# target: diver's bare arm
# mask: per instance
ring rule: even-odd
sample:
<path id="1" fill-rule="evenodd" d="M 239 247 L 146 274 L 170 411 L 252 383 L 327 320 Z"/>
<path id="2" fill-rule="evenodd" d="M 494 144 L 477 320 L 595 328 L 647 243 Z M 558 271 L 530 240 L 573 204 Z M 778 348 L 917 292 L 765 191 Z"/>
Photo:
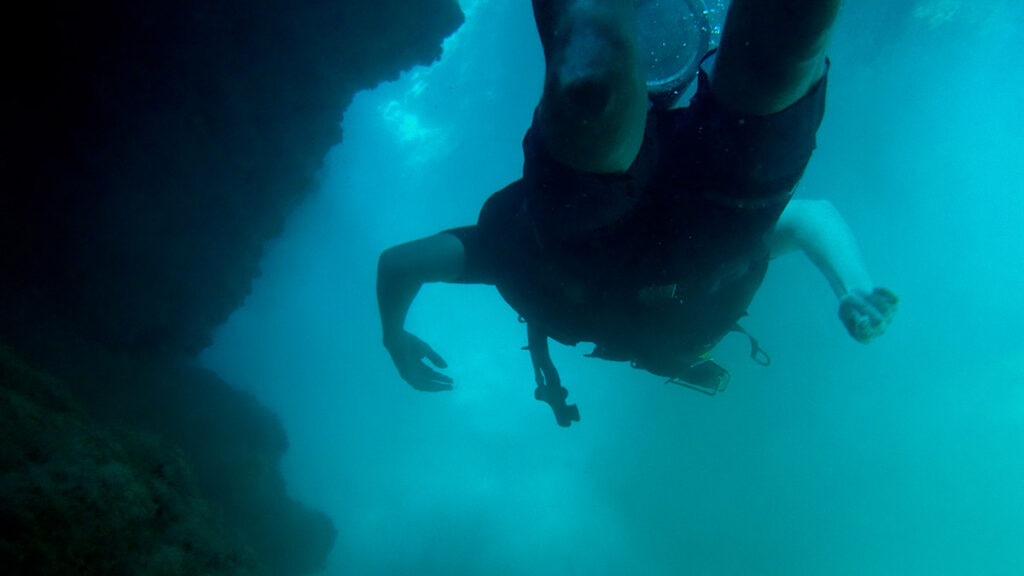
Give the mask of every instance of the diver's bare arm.
<path id="1" fill-rule="evenodd" d="M 401 332 L 409 309 L 416 295 L 424 283 L 451 281 L 461 276 L 465 262 L 465 255 L 461 240 L 450 234 L 442 233 L 389 248 L 382 253 L 378 261 L 377 293 L 379 310 L 382 322 L 382 329 L 385 345 L 395 335 Z"/>
<path id="2" fill-rule="evenodd" d="M 898 298 L 888 289 L 873 284 L 852 231 L 833 205 L 827 201 L 793 200 L 784 211 L 770 240 L 770 247 L 773 257 L 799 249 L 805 253 L 825 276 L 840 302 L 839 317 L 853 338 L 862 342 L 868 342 L 885 332 L 891 323 L 898 306 Z"/>
<path id="3" fill-rule="evenodd" d="M 431 391 L 451 389 L 451 378 L 435 371 L 423 362 L 424 358 L 440 368 L 446 368 L 447 364 L 429 345 L 403 328 L 410 306 L 424 283 L 455 280 L 462 274 L 465 263 L 465 251 L 460 239 L 450 234 L 443 233 L 389 248 L 381 254 L 378 265 L 377 292 L 379 310 L 382 324 L 383 342 L 402 378 L 418 390 Z"/>
<path id="4" fill-rule="evenodd" d="M 855 289 L 871 291 L 874 287 L 853 232 L 831 202 L 824 200 L 792 200 L 780 218 L 770 242 L 772 258 L 797 250 L 802 250 L 823 274 L 839 299 Z"/>

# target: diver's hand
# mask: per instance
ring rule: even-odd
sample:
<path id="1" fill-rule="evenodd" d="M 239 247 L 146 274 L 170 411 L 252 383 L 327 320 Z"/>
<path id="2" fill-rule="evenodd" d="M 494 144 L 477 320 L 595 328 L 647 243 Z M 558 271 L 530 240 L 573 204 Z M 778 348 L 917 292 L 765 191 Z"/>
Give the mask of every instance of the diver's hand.
<path id="1" fill-rule="evenodd" d="M 839 316 L 852 337 L 862 343 L 867 343 L 884 333 L 890 325 L 897 310 L 899 299 L 893 292 L 885 288 L 877 287 L 870 292 L 862 289 L 855 289 L 840 299 Z"/>
<path id="2" fill-rule="evenodd" d="M 439 368 L 448 368 L 447 363 L 427 344 L 419 338 L 403 329 L 396 337 L 390 338 L 385 342 L 385 346 L 389 353 L 402 378 L 414 388 L 421 391 L 434 391 L 451 390 L 453 380 L 449 377 L 436 371 L 423 362 L 424 357 Z"/>

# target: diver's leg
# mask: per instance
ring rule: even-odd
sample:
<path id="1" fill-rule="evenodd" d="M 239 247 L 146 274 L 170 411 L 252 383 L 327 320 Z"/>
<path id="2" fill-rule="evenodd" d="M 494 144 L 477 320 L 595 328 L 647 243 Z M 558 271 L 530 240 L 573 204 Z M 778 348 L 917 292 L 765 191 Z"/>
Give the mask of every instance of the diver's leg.
<path id="1" fill-rule="evenodd" d="M 534 13 L 544 50 L 546 65 L 545 85 L 535 124 L 545 148 L 554 158 L 575 169 L 596 173 L 613 173 L 628 170 L 642 145 L 647 108 L 646 90 L 636 36 L 634 0 L 533 0 Z"/>
<path id="2" fill-rule="evenodd" d="M 829 32 L 839 10 L 840 0 L 733 0 L 728 13 L 718 54 L 711 75 L 712 92 L 722 104 L 743 114 L 762 115 L 781 111 L 797 101 L 822 77 L 825 65 L 825 50 Z"/>

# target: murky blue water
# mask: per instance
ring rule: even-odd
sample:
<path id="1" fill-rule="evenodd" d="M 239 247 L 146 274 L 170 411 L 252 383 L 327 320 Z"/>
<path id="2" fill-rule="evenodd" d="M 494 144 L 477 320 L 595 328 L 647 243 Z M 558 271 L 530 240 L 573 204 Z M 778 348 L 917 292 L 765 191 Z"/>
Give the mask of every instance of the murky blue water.
<path id="1" fill-rule="evenodd" d="M 1019 60 L 1024 8 L 1017 0 L 874 0 L 846 5 L 832 41 L 828 109 L 815 156 L 797 195 L 832 200 L 856 231 L 875 281 L 901 295 L 901 310 L 889 334 L 867 347 L 851 340 L 837 319 L 834 295 L 811 265 L 799 254 L 775 261 L 745 323 L 774 358 L 768 369 L 748 361 L 745 339 L 732 335 L 715 354 L 734 373 L 730 390 L 711 399 L 621 365 L 583 358 L 581 350 L 556 346 L 552 353 L 583 419 L 569 430 L 556 427 L 549 408 L 535 401 L 524 328 L 491 287 L 429 286 L 422 291 L 406 325 L 447 358 L 457 388 L 451 393 L 419 394 L 400 380 L 382 346 L 374 292 L 376 257 L 385 247 L 473 221 L 487 195 L 520 175 L 520 142 L 540 93 L 543 63 L 528 3 L 515 0 L 470 1 L 467 24 L 447 45 L 443 61 L 357 98 L 344 117 L 345 142 L 329 156 L 319 192 L 300 208 L 267 256 L 255 292 L 218 335 L 203 360 L 235 385 L 253 392 L 282 417 L 292 443 L 284 464 L 291 495 L 331 514 L 341 533 L 327 573 L 368 575 L 573 574 L 1024 574 L 1024 148 L 1024 83 Z"/>

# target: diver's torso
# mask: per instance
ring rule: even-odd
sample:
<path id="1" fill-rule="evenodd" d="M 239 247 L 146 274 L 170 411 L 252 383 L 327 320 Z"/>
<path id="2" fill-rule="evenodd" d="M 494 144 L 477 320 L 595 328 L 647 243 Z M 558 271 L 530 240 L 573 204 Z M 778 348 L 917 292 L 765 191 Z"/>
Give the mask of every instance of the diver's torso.
<path id="1" fill-rule="evenodd" d="M 565 233 L 556 220 L 535 217 L 531 212 L 531 194 L 527 186 L 512 221 L 509 235 L 502 240 L 517 245 L 503 266 L 508 272 L 497 285 L 503 296 L 526 321 L 542 326 L 548 335 L 566 344 L 594 342 L 603 357 L 642 363 L 665 362 L 664 357 L 693 358 L 709 351 L 745 312 L 767 269 L 768 254 L 766 240 L 781 212 L 781 207 L 753 207 L 715 200 L 721 195 L 706 181 L 677 134 L 665 133 L 665 128 L 686 123 L 673 116 L 688 113 L 684 110 L 652 110 L 655 143 L 640 161 L 650 164 L 639 185 L 641 191 L 631 209 L 615 222 L 584 232 Z"/>

